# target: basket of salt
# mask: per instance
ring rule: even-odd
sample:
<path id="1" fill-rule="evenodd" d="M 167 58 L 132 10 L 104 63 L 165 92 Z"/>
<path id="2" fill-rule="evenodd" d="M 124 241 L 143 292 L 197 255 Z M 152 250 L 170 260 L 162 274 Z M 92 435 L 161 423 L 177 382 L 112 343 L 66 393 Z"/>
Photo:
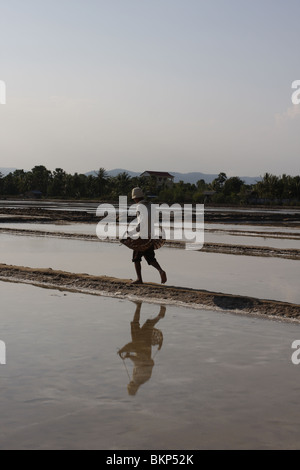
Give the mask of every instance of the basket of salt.
<path id="1" fill-rule="evenodd" d="M 139 238 L 135 239 L 131 238 L 125 238 L 120 240 L 120 243 L 133 250 L 136 251 L 144 252 L 150 249 L 152 249 L 156 250 L 160 248 L 165 244 L 166 240 L 161 238 L 157 239 L 143 239 Z"/>

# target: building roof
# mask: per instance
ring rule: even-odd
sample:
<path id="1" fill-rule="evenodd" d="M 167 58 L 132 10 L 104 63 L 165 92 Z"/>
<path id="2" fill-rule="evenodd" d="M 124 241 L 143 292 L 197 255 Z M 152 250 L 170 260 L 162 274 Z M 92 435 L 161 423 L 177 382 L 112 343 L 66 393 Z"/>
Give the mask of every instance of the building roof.
<path id="1" fill-rule="evenodd" d="M 161 177 L 168 178 L 174 178 L 174 176 L 167 172 L 150 171 L 146 170 L 148 171 L 143 172 L 140 176 L 146 175 L 144 174 L 147 173 L 151 176 Z"/>

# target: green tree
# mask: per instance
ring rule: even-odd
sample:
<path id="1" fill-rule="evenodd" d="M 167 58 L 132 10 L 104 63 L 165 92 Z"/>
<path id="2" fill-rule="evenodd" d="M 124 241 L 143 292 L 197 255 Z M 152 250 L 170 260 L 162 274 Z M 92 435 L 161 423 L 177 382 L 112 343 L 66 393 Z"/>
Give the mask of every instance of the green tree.
<path id="1" fill-rule="evenodd" d="M 198 181 L 197 184 L 197 189 L 201 192 L 202 192 L 206 189 L 207 185 L 204 179 L 202 179 Z"/>
<path id="2" fill-rule="evenodd" d="M 101 167 L 98 172 L 97 175 L 96 181 L 97 191 L 97 195 L 101 197 L 104 195 L 105 195 L 107 189 L 108 183 L 108 177 L 107 173 L 105 169 Z"/>
<path id="3" fill-rule="evenodd" d="M 258 182 L 255 188 L 261 198 L 264 198 L 272 200 L 276 198 L 276 197 L 280 197 L 280 184 L 279 179 L 277 176 L 267 173 L 264 176 L 262 181 Z"/>
<path id="4" fill-rule="evenodd" d="M 28 185 L 28 180 L 27 173 L 23 170 L 15 170 L 15 171 L 13 174 L 14 184 L 16 185 L 19 194 L 25 194 L 30 188 Z"/>
<path id="5" fill-rule="evenodd" d="M 218 177 L 215 179 L 213 181 L 211 185 L 212 189 L 216 191 L 217 192 L 221 192 L 227 179 L 227 175 L 226 174 L 222 172 L 223 173 L 219 173 Z"/>
<path id="6" fill-rule="evenodd" d="M 113 179 L 113 180 L 115 188 L 115 192 L 117 196 L 120 195 L 126 195 L 129 193 L 131 186 L 131 180 L 130 176 L 127 172 L 123 172 L 119 174 Z"/>
<path id="7" fill-rule="evenodd" d="M 51 173 L 45 166 L 39 165 L 41 166 L 35 166 L 31 171 L 32 176 L 31 181 L 31 185 L 30 190 L 37 190 L 42 192 L 44 196 L 46 196 L 48 192 L 48 186 L 51 179 Z"/>
<path id="8" fill-rule="evenodd" d="M 3 194 L 12 196 L 17 195 L 18 195 L 18 189 L 15 183 L 15 181 L 12 173 L 10 173 L 4 178 L 3 179 Z"/>
<path id="9" fill-rule="evenodd" d="M 0 172 L 0 195 L 3 194 L 3 180 L 4 174 L 3 176 L 2 172 Z"/>
<path id="10" fill-rule="evenodd" d="M 60 168 L 56 168 L 53 173 L 52 178 L 51 185 L 49 190 L 49 194 L 54 197 L 63 197 L 67 196 L 66 191 L 67 179 L 67 175 L 65 171 L 64 170 Z"/>
<path id="11" fill-rule="evenodd" d="M 232 177 L 228 179 L 227 179 L 224 184 L 223 191 L 224 195 L 236 194 L 240 193 L 241 190 L 244 185 L 244 182 L 238 177 Z"/>

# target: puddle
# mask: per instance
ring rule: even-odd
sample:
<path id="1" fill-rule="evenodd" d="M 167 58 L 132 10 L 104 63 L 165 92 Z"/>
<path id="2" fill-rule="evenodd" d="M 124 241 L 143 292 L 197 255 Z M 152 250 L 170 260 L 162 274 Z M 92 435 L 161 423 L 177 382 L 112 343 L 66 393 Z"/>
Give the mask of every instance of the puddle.
<path id="1" fill-rule="evenodd" d="M 20 284 L 0 283 L 1 305 L 1 320 L 0 339 L 7 344 L 7 365 L 0 366 L 1 412 L 0 449 L 6 449 L 223 449 L 275 449 L 298 448 L 298 434 L 300 413 L 299 394 L 299 371 L 291 362 L 291 343 L 300 337 L 300 325 L 295 325 L 216 312 L 200 311 L 169 306 L 163 311 L 159 305 L 142 303 L 140 313 L 136 304 L 126 301 L 46 290 Z M 122 359 L 117 353 L 123 347 L 123 355 L 130 356 Z M 136 384 L 128 390 L 128 385 L 133 379 Z"/>
<path id="2" fill-rule="evenodd" d="M 283 259 L 228 255 L 217 253 L 193 252 L 168 248 L 164 247 L 157 252 L 157 259 L 168 272 L 168 284 L 179 286 L 206 290 L 296 303 L 300 303 L 299 279 L 300 261 Z M 94 242 L 43 237 L 16 236 L 1 234 L 1 262 L 5 264 L 41 268 L 49 268 L 77 273 L 86 273 L 94 275 L 103 275 L 127 279 L 135 277 L 134 265 L 131 261 L 132 253 L 129 249 L 114 243 Z M 144 282 L 159 282 L 159 274 L 144 262 L 143 264 Z"/>

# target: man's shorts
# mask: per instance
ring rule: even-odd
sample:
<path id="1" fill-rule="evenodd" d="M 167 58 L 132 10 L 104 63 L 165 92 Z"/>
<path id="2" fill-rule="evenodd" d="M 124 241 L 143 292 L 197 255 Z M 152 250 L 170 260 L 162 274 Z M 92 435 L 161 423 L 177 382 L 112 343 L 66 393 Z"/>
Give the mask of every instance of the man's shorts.
<path id="1" fill-rule="evenodd" d="M 133 251 L 133 256 L 132 261 L 135 262 L 141 262 L 143 257 L 144 257 L 148 264 L 149 265 L 156 261 L 155 253 L 153 248 L 151 248 L 143 252 L 139 251 Z"/>

